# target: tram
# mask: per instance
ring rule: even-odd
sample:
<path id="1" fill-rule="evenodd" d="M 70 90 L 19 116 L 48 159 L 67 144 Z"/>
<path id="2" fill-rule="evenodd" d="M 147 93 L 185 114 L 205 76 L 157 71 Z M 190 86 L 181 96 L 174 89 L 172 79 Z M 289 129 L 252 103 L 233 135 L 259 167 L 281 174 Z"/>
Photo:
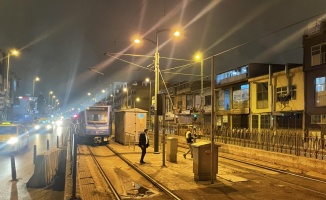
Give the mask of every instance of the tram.
<path id="1" fill-rule="evenodd" d="M 99 106 L 96 105 L 88 107 L 85 110 L 81 111 L 78 115 L 78 132 L 77 130 L 79 144 L 80 143 L 105 144 L 107 144 L 112 133 L 111 107 L 112 106 Z"/>

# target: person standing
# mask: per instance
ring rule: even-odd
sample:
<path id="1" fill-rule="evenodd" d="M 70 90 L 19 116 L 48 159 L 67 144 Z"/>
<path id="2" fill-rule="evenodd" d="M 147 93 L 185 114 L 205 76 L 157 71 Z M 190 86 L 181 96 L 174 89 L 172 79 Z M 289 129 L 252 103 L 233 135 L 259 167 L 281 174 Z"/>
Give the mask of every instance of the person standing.
<path id="1" fill-rule="evenodd" d="M 187 152 L 183 154 L 183 155 L 186 160 L 186 155 L 189 153 L 191 153 L 191 159 L 193 156 L 192 145 L 194 141 L 193 142 L 194 138 L 195 137 L 193 137 L 191 132 L 191 128 L 188 128 L 188 131 L 186 133 L 186 138 L 187 144 L 189 148 Z"/>
<path id="2" fill-rule="evenodd" d="M 139 136 L 139 142 L 138 146 L 140 147 L 142 151 L 140 160 L 140 164 L 144 164 L 147 162 L 144 162 L 144 158 L 146 153 L 146 149 L 148 148 L 149 144 L 149 139 L 147 134 L 148 130 L 149 129 L 144 129 L 144 133 L 143 131 Z"/>

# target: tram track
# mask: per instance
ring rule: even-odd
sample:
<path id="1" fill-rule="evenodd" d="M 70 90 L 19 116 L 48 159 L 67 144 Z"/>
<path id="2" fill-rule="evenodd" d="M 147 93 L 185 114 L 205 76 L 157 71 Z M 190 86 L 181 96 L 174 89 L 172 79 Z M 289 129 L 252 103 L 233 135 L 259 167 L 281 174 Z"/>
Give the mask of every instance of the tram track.
<path id="1" fill-rule="evenodd" d="M 218 164 L 219 168 L 216 181 L 211 185 L 206 181 L 193 181 L 193 177 L 191 169 L 193 160 L 189 158 L 184 159 L 181 153 L 187 149 L 179 147 L 178 157 L 181 159 L 176 163 L 169 163 L 165 166 L 162 165 L 161 155 L 153 154 L 151 148 L 146 156 L 147 163 L 143 165 L 139 164 L 139 160 L 140 152 L 130 147 L 113 143 L 106 146 L 92 146 L 78 145 L 81 149 L 79 167 L 85 165 L 91 173 L 86 178 L 93 177 L 95 187 L 91 190 L 82 188 L 84 196 L 92 197 L 84 199 L 93 199 L 93 195 L 95 195 L 102 191 L 101 196 L 104 199 L 167 199 L 214 199 L 218 197 L 226 198 L 227 196 L 231 196 L 235 199 L 268 199 L 269 196 L 273 199 L 309 199 L 314 200 L 325 199 L 325 180 L 314 178 L 298 173 L 294 173 L 286 168 L 268 163 L 266 167 L 265 164 L 253 159 L 248 159 L 228 154 L 220 153 Z M 110 187 L 106 185 L 106 178 L 102 178 L 104 173 L 110 181 L 120 197 L 108 198 L 111 194 Z M 147 189 L 148 187 L 149 195 L 143 192 L 141 197 L 127 191 L 134 191 L 136 185 L 140 185 Z M 96 168 L 92 157 L 91 159 L 91 153 L 99 164 Z M 98 166 L 102 168 L 103 172 L 99 173 Z M 146 171 L 147 177 L 140 173 Z M 169 194 L 165 192 L 170 190 L 174 192 Z M 79 171 L 84 174 L 84 167 Z M 132 189 L 128 188 L 128 184 L 134 187 Z M 154 182 L 149 181 L 148 179 L 154 178 Z M 138 172 L 134 167 L 139 168 Z"/>
<path id="2" fill-rule="evenodd" d="M 316 178 L 296 173 L 287 170 L 283 170 L 264 165 L 235 158 L 230 157 L 223 155 L 225 156 L 219 156 L 219 165 L 231 166 L 237 168 L 243 169 L 246 165 L 252 167 L 259 168 L 257 170 L 250 168 L 246 168 L 247 171 L 256 175 L 266 178 L 295 187 L 318 194 L 324 195 L 326 199 L 326 193 L 323 189 L 326 185 L 326 180 Z M 259 169 L 266 170 L 277 173 L 276 175 L 271 173 L 262 173 Z M 232 161 L 232 163 L 225 161 Z"/>
<path id="3" fill-rule="evenodd" d="M 94 162 L 97 167 L 97 168 L 104 179 L 110 190 L 115 199 L 120 200 L 122 199 L 118 192 L 111 181 L 110 180 L 101 166 L 97 160 L 95 156 L 89 147 L 87 146 L 88 151 L 90 152 L 91 158 L 92 158 Z"/>
<path id="4" fill-rule="evenodd" d="M 108 146 L 100 146 L 96 147 L 86 146 L 87 149 L 98 170 L 108 186 L 108 188 L 112 193 L 115 199 L 126 199 L 135 198 L 140 199 L 143 197 L 147 199 L 181 199 L 169 189 L 153 178 L 123 156 L 112 148 Z M 148 188 L 149 193 L 141 194 L 130 194 L 130 192 L 127 196 L 125 192 L 121 192 L 121 188 L 127 188 L 127 184 L 129 185 L 131 184 L 135 185 L 135 189 L 132 191 L 136 191 L 136 185 L 142 185 L 138 191 L 143 188 Z M 118 172 L 120 173 L 117 175 L 111 175 L 113 171 Z M 138 173 L 142 178 L 136 178 L 135 173 Z M 115 164 L 111 165 L 111 169 L 108 168 L 110 162 Z M 106 162 L 102 161 L 104 160 L 103 155 L 110 155 L 105 157 Z M 145 183 L 142 179 L 146 179 L 149 183 Z M 117 183 L 125 184 L 124 186 L 117 185 Z M 152 184 L 156 189 L 153 189 L 149 184 Z M 124 165 L 128 166 L 128 169 L 122 166 Z M 117 178 L 122 180 L 113 180 Z M 119 174 L 123 174 L 123 176 L 119 176 Z M 131 178 L 133 180 L 126 181 Z M 118 157 L 120 161 L 117 160 L 117 156 Z M 106 168 L 102 166 L 107 166 Z M 129 184 L 128 182 L 133 182 Z M 120 192 L 118 191 L 120 187 Z M 155 192 L 157 190 L 160 192 Z M 132 168 L 132 170 L 129 169 Z"/>

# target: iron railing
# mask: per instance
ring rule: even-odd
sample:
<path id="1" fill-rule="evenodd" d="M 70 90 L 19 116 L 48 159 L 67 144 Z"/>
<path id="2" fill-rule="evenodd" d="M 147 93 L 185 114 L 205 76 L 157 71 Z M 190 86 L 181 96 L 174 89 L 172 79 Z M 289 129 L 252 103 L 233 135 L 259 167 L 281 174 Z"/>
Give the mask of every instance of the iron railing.
<path id="1" fill-rule="evenodd" d="M 273 130 L 267 129 L 257 130 L 257 129 L 250 131 L 247 129 L 234 128 L 234 129 L 223 128 L 215 131 L 214 134 L 214 141 L 226 144 L 236 145 L 249 148 L 253 148 L 263 150 L 293 155 L 306 157 L 324 160 L 326 159 L 326 142 L 324 137 L 314 136 L 309 136 L 308 133 L 301 130 L 295 129 L 283 129 Z M 183 135 L 187 129 L 187 125 L 171 125 L 166 126 L 166 134 L 170 134 Z M 209 126 L 203 126 L 200 131 L 201 135 L 200 134 L 198 138 L 206 140 L 210 140 L 211 137 L 210 128 Z M 159 127 L 161 132 L 163 130 L 162 126 Z"/>

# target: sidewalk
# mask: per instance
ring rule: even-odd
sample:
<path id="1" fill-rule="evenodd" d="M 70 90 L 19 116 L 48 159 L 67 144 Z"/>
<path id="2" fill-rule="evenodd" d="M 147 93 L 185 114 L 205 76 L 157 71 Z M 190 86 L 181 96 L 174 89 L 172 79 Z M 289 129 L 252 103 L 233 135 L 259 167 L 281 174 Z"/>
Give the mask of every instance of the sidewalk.
<path id="1" fill-rule="evenodd" d="M 109 146 L 116 150 L 142 170 L 174 192 L 178 195 L 182 196 L 183 199 L 200 199 L 198 198 L 205 199 L 216 197 L 214 193 L 214 186 L 220 185 L 220 181 L 215 181 L 215 183 L 211 185 L 210 181 L 194 181 L 193 164 L 193 160 L 189 154 L 188 155 L 186 160 L 183 156 L 183 152 L 178 151 L 177 157 L 177 161 L 176 163 L 165 161 L 165 166 L 163 166 L 163 155 L 160 148 L 160 154 L 154 154 L 154 149 L 152 145 L 147 149 L 147 153 L 144 158 L 145 164 L 140 165 L 139 161 L 141 153 L 141 150 L 137 145 L 134 150 L 133 146 L 128 147 L 114 142 L 110 142 Z M 208 198 L 206 189 L 207 190 L 211 190 Z"/>
<path id="2" fill-rule="evenodd" d="M 252 199 L 291 199 L 291 195 L 295 194 L 298 195 L 296 199 L 304 199 L 311 194 L 302 193 L 297 190 L 286 187 L 278 187 L 279 183 L 269 179 L 265 179 L 250 172 L 230 166 L 218 162 L 218 173 L 213 183 L 209 180 L 203 181 L 195 181 L 194 168 L 193 170 L 194 163 L 189 153 L 186 159 L 183 156 L 187 146 L 184 137 L 175 135 L 168 135 L 167 138 L 170 137 L 178 138 L 178 145 L 177 162 L 170 162 L 165 159 L 165 164 L 163 167 L 163 156 L 161 143 L 159 146 L 159 153 L 154 153 L 153 140 L 150 140 L 150 146 L 144 159 L 147 164 L 140 164 L 141 149 L 137 146 L 131 145 L 123 145 L 115 142 L 113 137 L 108 145 L 119 153 L 133 164 L 163 185 L 170 189 L 175 194 L 182 199 L 235 199 L 239 200 Z M 102 179 L 99 177 L 92 177 L 88 171 L 96 168 L 94 166 L 86 169 L 81 168 L 77 168 L 78 172 L 77 195 L 83 199 L 110 199 L 102 193 L 106 183 L 102 183 L 95 184 L 94 182 Z M 255 163 L 261 162 L 254 159 L 244 158 L 240 156 L 232 155 L 225 153 L 219 152 L 220 156 L 226 155 L 237 160 L 246 160 Z M 268 174 L 275 173 L 267 170 L 255 169 Z M 83 163 L 87 161 L 81 156 L 79 162 Z M 269 162 L 270 167 L 281 167 Z M 80 151 L 78 155 L 87 155 Z M 197 139 L 197 142 L 206 140 Z M 150 199 L 152 197 L 145 197 Z"/>

